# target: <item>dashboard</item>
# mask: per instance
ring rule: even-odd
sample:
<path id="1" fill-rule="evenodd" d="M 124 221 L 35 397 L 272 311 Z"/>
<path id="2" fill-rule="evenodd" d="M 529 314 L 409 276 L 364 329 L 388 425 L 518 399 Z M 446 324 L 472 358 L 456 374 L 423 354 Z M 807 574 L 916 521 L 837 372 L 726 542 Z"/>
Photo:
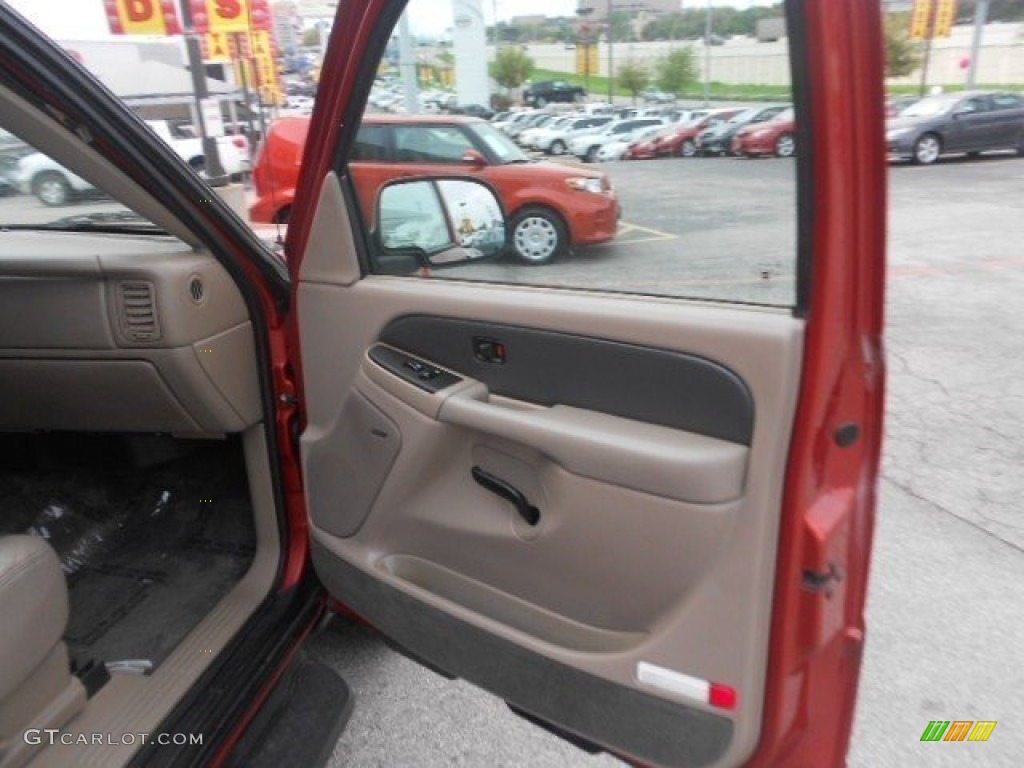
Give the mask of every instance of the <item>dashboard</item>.
<path id="1" fill-rule="evenodd" d="M 168 236 L 110 234 L 3 229 L 0 233 L 0 430 L 54 430 L 155 432 L 202 434 L 241 431 L 262 419 L 253 330 L 243 298 L 229 275 L 213 257 Z"/>

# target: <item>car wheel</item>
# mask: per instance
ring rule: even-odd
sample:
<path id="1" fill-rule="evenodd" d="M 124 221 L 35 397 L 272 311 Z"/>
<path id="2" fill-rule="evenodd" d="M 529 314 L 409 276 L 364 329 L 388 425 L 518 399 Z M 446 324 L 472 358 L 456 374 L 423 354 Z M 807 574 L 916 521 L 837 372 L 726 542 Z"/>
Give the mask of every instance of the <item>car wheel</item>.
<path id="1" fill-rule="evenodd" d="M 517 213 L 512 221 L 512 246 L 518 258 L 528 264 L 536 266 L 550 263 L 557 257 L 563 254 L 568 249 L 568 234 L 567 229 L 560 216 L 552 210 L 538 206 L 530 206 Z"/>
<path id="2" fill-rule="evenodd" d="M 68 203 L 71 197 L 71 186 L 61 173 L 54 171 L 40 173 L 33 182 L 33 192 L 40 201 L 48 206 L 55 207 L 62 206 Z"/>
<path id="3" fill-rule="evenodd" d="M 917 164 L 926 165 L 935 163 L 941 154 L 942 148 L 941 141 L 935 134 L 927 133 L 917 139 L 913 148 L 913 162 Z"/>
<path id="4" fill-rule="evenodd" d="M 696 156 L 698 151 L 694 141 L 690 139 L 685 139 L 680 148 L 680 156 L 690 158 Z"/>
<path id="5" fill-rule="evenodd" d="M 567 148 L 564 142 L 560 140 L 554 140 L 548 149 L 552 155 L 562 155 L 565 153 Z"/>
<path id="6" fill-rule="evenodd" d="M 598 158 L 599 146 L 593 146 L 588 149 L 584 158 L 585 162 L 594 163 L 598 162 Z"/>
<path id="7" fill-rule="evenodd" d="M 548 103 L 546 98 L 542 97 L 537 97 L 534 101 L 534 106 L 539 109 L 544 108 Z"/>
<path id="8" fill-rule="evenodd" d="M 775 154 L 777 157 L 784 158 L 792 157 L 796 151 L 796 141 L 794 135 L 789 133 L 784 133 L 778 137 L 775 146 Z"/>
<path id="9" fill-rule="evenodd" d="M 205 157 L 201 156 L 197 156 L 192 158 L 188 161 L 188 165 L 198 174 L 202 175 L 205 171 L 206 167 Z"/>

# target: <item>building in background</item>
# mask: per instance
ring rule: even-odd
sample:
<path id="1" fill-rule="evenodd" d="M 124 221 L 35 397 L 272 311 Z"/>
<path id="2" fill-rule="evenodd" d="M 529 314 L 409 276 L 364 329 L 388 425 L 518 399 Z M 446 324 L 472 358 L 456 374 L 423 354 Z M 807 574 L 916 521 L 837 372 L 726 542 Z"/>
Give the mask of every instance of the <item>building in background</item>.
<path id="1" fill-rule="evenodd" d="M 281 54 L 286 57 L 291 57 L 296 55 L 302 43 L 302 20 L 298 12 L 298 4 L 292 0 L 280 0 L 271 4 L 271 9 L 274 39 Z"/>
<path id="2" fill-rule="evenodd" d="M 626 11 L 632 15 L 642 12 L 653 14 L 675 13 L 683 9 L 683 0 L 618 0 L 613 5 L 613 13 L 619 10 Z M 586 15 L 589 20 L 596 21 L 606 20 L 609 3 L 608 0 L 579 0 L 577 14 Z"/>

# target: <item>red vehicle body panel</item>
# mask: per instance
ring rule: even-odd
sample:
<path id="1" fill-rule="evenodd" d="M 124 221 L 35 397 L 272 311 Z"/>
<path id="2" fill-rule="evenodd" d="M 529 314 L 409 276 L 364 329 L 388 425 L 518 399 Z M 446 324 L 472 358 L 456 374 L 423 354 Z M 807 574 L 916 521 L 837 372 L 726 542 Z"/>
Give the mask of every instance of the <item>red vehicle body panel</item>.
<path id="1" fill-rule="evenodd" d="M 800 398 L 787 467 L 761 737 L 748 766 L 843 766 L 849 744 L 865 630 L 863 614 L 873 529 L 884 395 L 883 319 L 887 196 L 883 112 L 881 15 L 877 0 L 833 0 L 799 4 L 805 49 L 800 66 L 809 80 L 810 100 L 805 147 L 815 211 L 809 246 L 813 253 L 813 280 L 808 297 Z M 377 56 L 402 5 L 390 0 L 350 0 L 339 5 L 330 47 L 321 72 L 321 90 L 305 150 L 286 245 L 294 292 L 320 184 L 333 167 L 339 142 L 356 126 L 368 85 L 360 81 L 360 62 Z M 290 315 L 289 360 L 301 386 L 301 357 L 294 312 Z M 809 588 L 805 575 L 839 573 L 828 592 Z"/>
<path id="2" fill-rule="evenodd" d="M 786 134 L 795 134 L 796 130 L 795 120 L 773 120 L 769 122 L 745 127 L 738 131 L 733 140 L 732 148 L 733 154 L 760 155 L 770 155 L 776 153 L 776 144 L 779 138 Z"/>
<path id="3" fill-rule="evenodd" d="M 527 205 L 541 205 L 555 210 L 568 225 L 572 245 L 589 245 L 608 241 L 617 235 L 619 212 L 618 199 L 603 173 L 545 161 L 527 164 L 473 166 L 464 164 L 420 162 L 352 162 L 350 167 L 364 215 L 372 222 L 378 192 L 384 184 L 396 178 L 414 175 L 465 175 L 479 178 L 491 184 L 499 194 L 509 217 Z M 272 124 L 255 163 L 253 174 L 258 199 L 249 211 L 254 222 L 285 221 L 293 203 L 310 120 L 302 117 L 281 119 Z M 424 116 L 410 117 L 369 115 L 362 121 L 367 124 L 427 124 L 450 125 L 463 120 L 459 118 Z M 607 189 L 600 194 L 570 188 L 566 180 L 581 177 L 601 179 Z"/>

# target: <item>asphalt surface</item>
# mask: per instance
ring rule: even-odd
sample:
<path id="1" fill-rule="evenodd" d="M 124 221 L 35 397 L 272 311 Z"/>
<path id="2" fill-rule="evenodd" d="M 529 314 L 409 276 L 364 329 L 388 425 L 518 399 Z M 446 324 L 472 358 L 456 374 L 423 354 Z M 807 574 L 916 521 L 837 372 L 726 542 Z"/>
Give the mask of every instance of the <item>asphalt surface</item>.
<path id="1" fill-rule="evenodd" d="M 849 765 L 858 768 L 985 766 L 1016 768 L 1024 762 L 1024 551 L 1024 332 L 1024 158 L 994 156 L 976 161 L 948 160 L 930 168 L 892 168 L 888 330 L 889 369 L 887 434 L 868 611 L 869 631 Z M 337 619 L 315 649 L 345 677 L 358 695 L 354 717 L 336 746 L 331 766 L 618 766 L 609 756 L 591 757 L 512 715 L 500 701 L 464 683 L 447 681 L 397 654 L 369 631 Z M 748 189 L 764 190 L 793 173 L 784 161 L 680 160 L 667 171 L 647 162 L 606 166 L 626 204 L 625 222 L 678 235 L 672 240 L 605 246 L 548 269 L 503 265 L 509 274 L 557 269 L 564 281 L 603 280 L 597 273 L 610 267 L 633 280 L 686 280 L 688 292 L 711 278 L 692 269 L 685 278 L 676 274 L 692 249 L 693 233 L 681 225 L 701 217 L 728 219 L 725 211 L 700 213 L 710 202 L 705 191 L 756 172 Z M 753 273 L 769 256 L 757 247 L 743 258 L 717 240 L 717 251 L 733 258 L 717 285 L 750 297 L 786 297 L 784 263 L 766 279 Z M 988 743 L 921 743 L 919 737 L 931 719 L 999 721 Z M 780 206 L 770 241 L 782 243 L 791 206 Z M 732 198 L 732 208 L 778 204 L 752 195 Z M 677 179 L 678 194 L 669 200 L 668 172 Z"/>

